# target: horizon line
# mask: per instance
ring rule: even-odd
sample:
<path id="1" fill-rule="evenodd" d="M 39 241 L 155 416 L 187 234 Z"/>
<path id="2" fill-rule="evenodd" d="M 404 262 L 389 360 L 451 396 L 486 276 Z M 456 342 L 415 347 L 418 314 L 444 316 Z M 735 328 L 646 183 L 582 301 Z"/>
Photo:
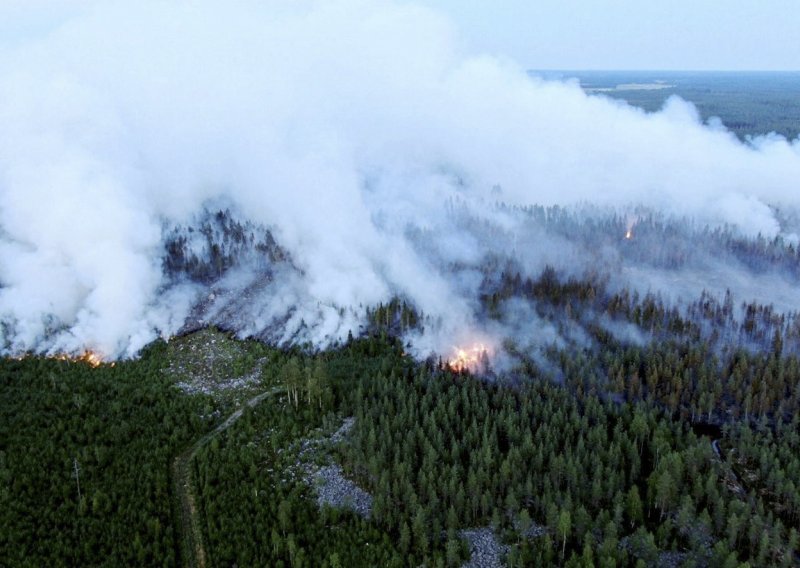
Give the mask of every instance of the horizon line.
<path id="1" fill-rule="evenodd" d="M 649 68 L 544 68 L 525 68 L 529 72 L 580 72 L 584 73 L 589 72 L 595 73 L 606 72 L 638 72 L 661 73 L 771 73 L 800 74 L 800 69 L 707 69 Z"/>

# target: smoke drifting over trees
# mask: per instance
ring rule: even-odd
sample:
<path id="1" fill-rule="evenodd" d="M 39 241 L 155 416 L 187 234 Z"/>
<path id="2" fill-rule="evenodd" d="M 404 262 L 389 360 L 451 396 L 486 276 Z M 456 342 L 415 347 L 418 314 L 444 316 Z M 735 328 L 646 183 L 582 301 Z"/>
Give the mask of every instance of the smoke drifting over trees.
<path id="1" fill-rule="evenodd" d="M 4 352 L 96 350 L 109 357 L 131 356 L 158 335 L 171 335 L 190 323 L 215 322 L 278 342 L 329 344 L 368 324 L 367 308 L 400 297 L 427 318 L 428 324 L 405 330 L 420 352 L 448 350 L 453 343 L 479 335 L 499 340 L 535 318 L 486 317 L 507 265 L 533 279 L 549 264 L 564 278 L 600 272 L 608 276 L 610 289 L 660 290 L 670 302 L 693 301 L 707 287 L 720 301 L 729 287 L 739 301 L 757 300 L 787 312 L 797 307 L 797 184 L 800 179 L 800 143 L 769 135 L 744 145 L 724 129 L 702 125 L 691 105 L 675 98 L 653 115 L 601 97 L 587 96 L 576 84 L 533 80 L 515 63 L 461 54 L 457 33 L 442 16 L 413 4 L 388 1 L 339 0 L 323 2 L 200 2 L 191 4 L 86 2 L 0 42 L 0 315 Z M 2 20 L 26 22 L 35 7 L 0 9 Z M 530 205 L 567 206 L 544 214 Z"/>

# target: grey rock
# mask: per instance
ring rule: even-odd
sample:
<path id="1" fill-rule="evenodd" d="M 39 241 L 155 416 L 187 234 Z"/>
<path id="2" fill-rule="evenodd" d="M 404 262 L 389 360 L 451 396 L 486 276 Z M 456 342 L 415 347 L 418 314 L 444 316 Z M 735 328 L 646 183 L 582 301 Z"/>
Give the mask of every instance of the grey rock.
<path id="1" fill-rule="evenodd" d="M 493 529 L 489 527 L 467 529 L 460 531 L 460 535 L 468 541 L 470 552 L 470 560 L 464 564 L 462 568 L 499 568 L 503 566 L 502 558 L 508 551 L 508 546 L 502 544 L 498 539 Z"/>

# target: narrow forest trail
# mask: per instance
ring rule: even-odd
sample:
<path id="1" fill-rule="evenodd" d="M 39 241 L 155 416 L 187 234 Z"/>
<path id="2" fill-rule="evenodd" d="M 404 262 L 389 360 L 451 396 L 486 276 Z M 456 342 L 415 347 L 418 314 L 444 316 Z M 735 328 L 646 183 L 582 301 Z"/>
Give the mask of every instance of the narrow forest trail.
<path id="1" fill-rule="evenodd" d="M 711 446 L 716 458 L 722 466 L 726 477 L 723 481 L 729 490 L 741 496 L 747 495 L 747 492 L 743 483 L 732 467 L 727 464 L 725 457 L 719 445 L 719 443 L 722 438 L 714 438 L 711 442 Z"/>
<path id="2" fill-rule="evenodd" d="M 275 387 L 248 400 L 213 430 L 199 439 L 185 451 L 175 458 L 172 465 L 172 475 L 180 523 L 181 556 L 183 560 L 183 565 L 193 568 L 206 568 L 208 559 L 203 542 L 200 516 L 197 504 L 197 497 L 194 490 L 191 471 L 191 462 L 200 450 L 214 438 L 235 424 L 242 415 L 245 409 L 254 407 L 267 398 L 284 391 L 285 387 Z"/>

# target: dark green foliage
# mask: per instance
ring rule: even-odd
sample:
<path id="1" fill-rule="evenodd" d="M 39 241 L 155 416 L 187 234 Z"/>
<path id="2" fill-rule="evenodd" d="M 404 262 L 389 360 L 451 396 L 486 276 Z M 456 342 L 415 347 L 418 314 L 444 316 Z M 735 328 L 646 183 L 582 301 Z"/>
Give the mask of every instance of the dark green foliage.
<path id="1" fill-rule="evenodd" d="M 181 449 L 211 426 L 200 417 L 211 413 L 213 403 L 204 397 L 185 397 L 162 372 L 164 346 L 158 344 L 143 355 L 142 360 L 92 368 L 86 364 L 37 358 L 0 360 L 0 535 L 0 566 L 176 565 L 177 550 L 173 523 L 170 472 L 170 461 Z"/>
<path id="2" fill-rule="evenodd" d="M 704 351 L 667 352 L 610 348 L 601 358 L 605 368 L 621 370 L 626 388 L 634 371 L 644 379 L 623 404 L 610 401 L 600 381 L 587 378 L 585 357 L 561 361 L 564 384 L 504 376 L 491 383 L 409 359 L 395 340 L 378 337 L 351 341 L 339 349 L 315 355 L 270 351 L 264 373 L 269 385 L 281 380 L 286 390 L 267 398 L 201 447 L 191 466 L 207 556 L 211 566 L 376 566 L 461 565 L 467 554 L 458 532 L 464 528 L 492 525 L 510 546 L 509 565 L 651 565 L 668 552 L 688 565 L 792 565 L 798 545 L 798 422 L 772 423 L 769 412 L 750 428 L 741 422 L 718 431 L 722 460 L 718 459 L 708 438 L 700 436 L 658 396 L 670 369 L 682 361 L 681 378 L 711 373 Z M 0 425 L 1 565 L 176 565 L 180 559 L 169 476 L 171 460 L 209 430 L 210 398 L 182 395 L 158 370 L 165 366 L 165 348 L 157 345 L 139 361 L 92 369 L 88 365 L 38 359 L 2 361 L 2 421 Z M 320 429 L 334 431 L 346 415 L 357 418 L 348 442 L 332 450 L 347 475 L 373 494 L 372 517 L 368 520 L 346 511 L 319 508 L 298 464 L 303 441 Z M 560 295 L 557 277 L 533 285 L 536 294 Z M 738 353 L 735 364 L 748 372 L 762 359 Z M 80 466 L 81 500 L 73 472 L 75 458 Z M 576 280 L 572 293 L 590 298 Z M 675 409 L 687 408 L 681 395 Z M 659 381 L 647 377 L 656 368 Z"/>
<path id="3" fill-rule="evenodd" d="M 558 539 L 558 548 L 583 550 L 585 533 L 606 534 L 610 522 L 615 534 L 625 534 L 626 528 L 641 521 L 641 508 L 630 507 L 638 518 L 626 519 L 625 496 L 664 468 L 654 440 L 666 445 L 677 459 L 692 459 L 697 468 L 696 476 L 717 475 L 709 458 L 710 448 L 676 425 L 666 422 L 651 411 L 632 413 L 625 407 L 617 409 L 592 397 L 579 402 L 562 387 L 538 382 L 518 389 L 482 383 L 472 379 L 423 372 L 414 376 L 364 377 L 356 393 L 356 424 L 352 445 L 344 448 L 344 463 L 363 484 L 374 491 L 376 518 L 391 532 L 403 535 L 404 526 L 411 526 L 411 549 L 421 561 L 432 547 L 443 546 L 440 530 L 493 524 L 512 531 L 522 506 L 527 515 Z M 657 527 L 664 524 L 677 541 L 689 546 L 666 519 L 675 506 L 666 496 L 659 513 L 652 509 L 648 522 Z M 630 423 L 643 418 L 651 435 L 640 432 L 642 440 L 638 442 Z M 525 542 L 519 554 L 532 561 L 536 542 Z M 626 553 L 609 546 L 605 556 L 624 562 Z M 684 483 L 684 475 L 675 475 L 674 490 Z"/>
<path id="4" fill-rule="evenodd" d="M 484 296 L 484 305 L 488 315 L 501 313 L 503 304 L 512 300 L 528 302 L 535 313 L 568 336 L 570 326 L 585 328 L 592 343 L 549 350 L 549 356 L 561 376 L 567 377 L 574 390 L 618 394 L 631 401 L 644 400 L 654 402 L 691 422 L 703 421 L 718 423 L 732 419 L 752 420 L 762 417 L 788 419 L 800 410 L 800 319 L 797 313 L 779 314 L 771 306 L 745 302 L 738 310 L 729 291 L 721 301 L 707 293 L 681 310 L 671 306 L 662 298 L 652 294 L 642 296 L 625 288 L 611 292 L 603 279 L 592 273 L 581 278 L 560 276 L 549 266 L 534 280 L 509 271 L 503 272 L 493 294 Z M 514 342 L 508 341 L 507 349 L 521 359 L 521 369 L 527 374 L 536 366 Z"/>
<path id="5" fill-rule="evenodd" d="M 369 323 L 369 332 L 382 332 L 400 335 L 414 329 L 420 329 L 425 318 L 409 303 L 398 298 L 394 298 L 386 304 L 381 303 L 376 308 L 367 308 L 367 320 Z"/>
<path id="6" fill-rule="evenodd" d="M 788 423 L 780 422 L 776 427 L 770 428 L 763 422 L 753 427 L 743 424 L 737 424 L 729 428 L 729 434 L 723 447 L 723 451 L 729 451 L 730 463 L 740 479 L 754 492 L 767 508 L 772 509 L 788 527 L 800 527 L 800 419 L 796 416 Z"/>
<path id="7" fill-rule="evenodd" d="M 312 427 L 322 425 L 323 417 L 314 405 L 295 408 L 286 396 L 267 400 L 246 415 L 216 442 L 203 449 L 196 459 L 196 477 L 204 514 L 208 556 L 212 566 L 333 566 L 335 558 L 343 566 L 384 566 L 399 563 L 401 557 L 388 534 L 353 514 L 330 509 L 318 509 L 311 489 L 302 478 L 302 471 L 297 465 L 297 442 L 309 433 Z"/>
<path id="8" fill-rule="evenodd" d="M 337 527 L 346 527 L 344 535 L 319 537 L 320 524 L 334 512 L 317 512 L 307 487 L 289 474 L 297 460 L 291 449 L 315 425 L 336 423 L 311 405 L 276 400 L 254 412 L 232 430 L 219 447 L 203 454 L 198 470 L 203 483 L 213 562 L 220 565 L 245 562 L 303 564 L 335 555 L 355 566 L 397 562 L 407 565 L 447 563 L 463 557 L 463 548 L 455 545 L 459 529 L 492 524 L 514 544 L 510 560 L 517 565 L 588 562 L 588 556 L 599 565 L 649 563 L 666 551 L 692 562 L 707 563 L 717 558 L 777 562 L 797 538 L 770 514 L 762 501 L 737 494 L 727 486 L 728 466 L 715 460 L 709 441 L 650 405 L 618 405 L 544 381 L 514 386 L 488 383 L 425 366 L 413 366 L 393 348 L 378 339 L 352 342 L 347 348 L 324 356 L 333 382 L 335 407 L 357 418 L 350 442 L 337 453 L 345 471 L 373 494 L 373 519 L 369 524 L 348 513 L 337 513 Z M 252 543 L 248 534 L 252 526 L 271 527 L 276 545 L 269 551 Z M 770 537 L 728 538 L 730 514 L 743 527 L 757 526 Z M 537 524 L 540 536 L 526 539 L 519 534 L 520 527 Z M 281 497 L 254 500 L 255 491 Z M 377 548 L 369 548 L 370 561 L 364 557 L 367 539 Z M 354 546 L 362 553 L 348 556 Z"/>

